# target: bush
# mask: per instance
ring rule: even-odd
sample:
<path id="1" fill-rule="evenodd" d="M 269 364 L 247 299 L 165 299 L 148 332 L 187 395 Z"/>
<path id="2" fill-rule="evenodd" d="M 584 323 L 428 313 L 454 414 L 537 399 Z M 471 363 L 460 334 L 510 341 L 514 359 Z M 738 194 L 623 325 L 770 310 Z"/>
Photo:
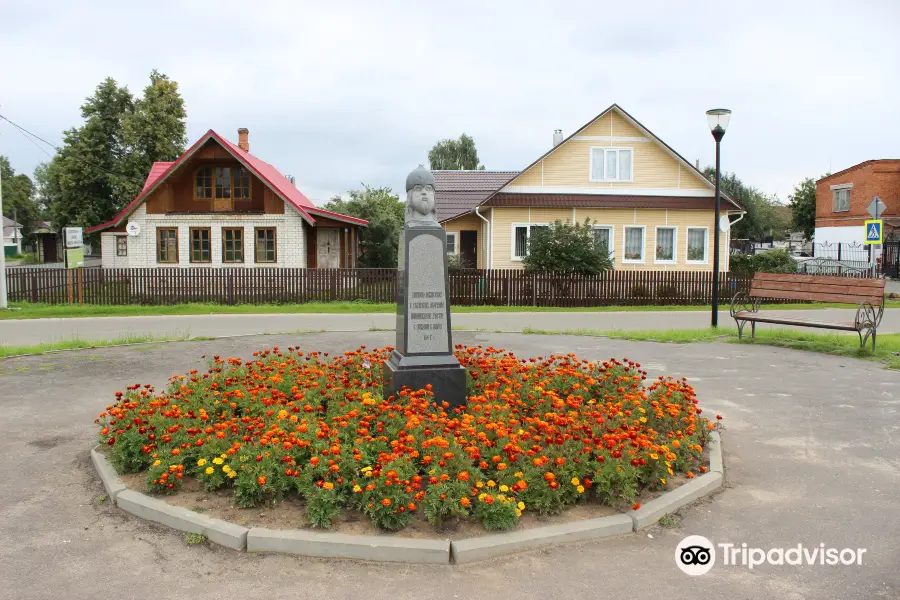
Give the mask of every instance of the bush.
<path id="1" fill-rule="evenodd" d="M 797 262 L 786 249 L 779 249 L 751 255 L 736 254 L 730 257 L 730 271 L 739 275 L 752 275 L 757 272 L 778 273 L 797 273 Z"/>
<path id="2" fill-rule="evenodd" d="M 465 406 L 450 410 L 446 403 L 436 404 L 429 390 L 402 390 L 398 396 L 382 397 L 382 362 L 390 355 L 386 349 L 370 351 L 364 348 L 330 357 L 318 352 L 266 350 L 247 362 L 215 357 L 208 372 L 174 376 L 166 393 L 156 394 L 150 386 L 131 385 L 97 418 L 101 441 L 110 447 L 110 458 L 121 472 L 145 472 L 149 492 L 177 493 L 185 477 L 195 477 L 208 490 L 232 489 L 236 506 L 254 507 L 290 496 L 305 500 L 308 520 L 313 527 L 328 528 L 345 509 L 363 511 L 380 530 L 402 530 L 419 510 L 437 528 L 451 519 L 474 519 L 492 531 L 513 528 L 524 510 L 553 515 L 572 505 L 592 500 L 625 509 L 642 489 L 665 487 L 670 476 L 694 472 L 709 430 L 716 427 L 701 416 L 693 389 L 683 380 L 659 378 L 646 386 L 640 364 L 619 361 L 587 362 L 570 355 L 523 361 L 503 350 L 458 347 L 457 357 L 468 372 L 472 391 Z"/>
<path id="3" fill-rule="evenodd" d="M 614 268 L 608 248 L 602 244 L 595 243 L 593 229 L 588 218 L 583 224 L 575 223 L 574 225 L 557 220 L 550 227 L 532 227 L 528 244 L 528 252 L 523 261 L 525 269 L 531 271 L 554 271 L 582 275 L 595 275 Z"/>

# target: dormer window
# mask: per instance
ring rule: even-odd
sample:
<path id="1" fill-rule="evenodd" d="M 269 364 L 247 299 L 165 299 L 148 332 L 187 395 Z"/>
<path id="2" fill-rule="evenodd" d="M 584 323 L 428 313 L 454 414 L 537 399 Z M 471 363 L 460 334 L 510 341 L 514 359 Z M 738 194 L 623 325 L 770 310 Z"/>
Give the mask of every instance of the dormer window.
<path id="1" fill-rule="evenodd" d="M 618 148 L 592 147 L 590 158 L 590 182 L 631 182 L 633 178 L 632 164 L 633 150 L 629 148 Z"/>
<path id="2" fill-rule="evenodd" d="M 234 199 L 241 200 L 250 199 L 251 195 L 250 175 L 248 170 L 243 167 L 202 167 L 195 173 L 195 200 Z"/>

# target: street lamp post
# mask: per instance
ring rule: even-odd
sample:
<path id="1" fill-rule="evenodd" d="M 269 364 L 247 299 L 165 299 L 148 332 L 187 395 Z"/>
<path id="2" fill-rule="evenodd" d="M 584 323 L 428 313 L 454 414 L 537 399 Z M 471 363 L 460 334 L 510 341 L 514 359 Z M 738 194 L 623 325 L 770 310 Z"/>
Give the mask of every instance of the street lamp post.
<path id="1" fill-rule="evenodd" d="M 706 112 L 707 120 L 716 144 L 715 189 L 715 211 L 714 234 L 712 307 L 711 326 L 716 329 L 718 325 L 718 303 L 720 251 L 720 143 L 724 135 L 731 116 L 731 111 L 727 109 L 713 109 Z"/>

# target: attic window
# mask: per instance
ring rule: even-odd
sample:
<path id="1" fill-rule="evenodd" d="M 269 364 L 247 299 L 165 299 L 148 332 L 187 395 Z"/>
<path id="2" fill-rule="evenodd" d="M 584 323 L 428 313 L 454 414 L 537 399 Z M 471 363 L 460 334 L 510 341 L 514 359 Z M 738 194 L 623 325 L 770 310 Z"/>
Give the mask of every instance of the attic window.
<path id="1" fill-rule="evenodd" d="M 250 173 L 245 167 L 221 166 L 216 167 L 204 167 L 197 170 L 195 176 L 195 200 L 224 199 L 251 199 Z"/>
<path id="2" fill-rule="evenodd" d="M 590 158 L 590 182 L 624 181 L 629 182 L 633 180 L 633 171 L 632 166 L 633 148 L 616 148 L 592 147 Z"/>

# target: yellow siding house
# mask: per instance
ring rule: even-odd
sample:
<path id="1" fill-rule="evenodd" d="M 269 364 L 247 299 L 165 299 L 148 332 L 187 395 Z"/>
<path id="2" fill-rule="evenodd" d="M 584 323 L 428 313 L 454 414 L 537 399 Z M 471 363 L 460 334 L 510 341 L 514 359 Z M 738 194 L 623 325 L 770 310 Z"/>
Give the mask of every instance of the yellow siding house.
<path id="1" fill-rule="evenodd" d="M 448 234 L 448 252 L 460 255 L 465 265 L 485 269 L 521 268 L 530 234 L 535 228 L 546 227 L 558 219 L 569 222 L 593 221 L 595 239 L 608 247 L 617 270 L 712 270 L 714 211 L 714 186 L 692 165 L 615 103 L 564 140 L 560 132 L 556 132 L 552 148 L 520 172 L 492 171 L 435 171 L 438 217 Z M 724 220 L 736 221 L 743 209 L 723 194 L 721 208 Z M 728 270 L 729 231 L 726 225 L 720 237 L 721 270 Z"/>

